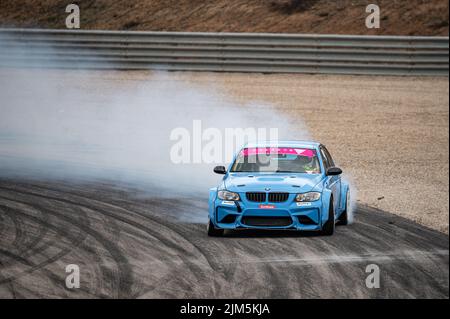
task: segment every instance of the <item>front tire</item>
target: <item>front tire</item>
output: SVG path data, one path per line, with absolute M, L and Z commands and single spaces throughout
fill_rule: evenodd
M 207 227 L 207 232 L 208 236 L 213 237 L 219 237 L 223 236 L 224 232 L 224 229 L 219 229 L 215 228 L 215 227 L 211 220 L 209 220 Z
M 335 226 L 335 217 L 333 203 L 333 201 L 332 198 L 329 207 L 329 214 L 327 222 L 323 225 L 322 231 L 322 235 L 326 236 L 330 236 L 334 234 Z

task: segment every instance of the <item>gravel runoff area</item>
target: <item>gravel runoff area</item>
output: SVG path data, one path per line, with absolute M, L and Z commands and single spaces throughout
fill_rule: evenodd
M 278 111 L 293 119 L 301 120 L 305 124 L 313 139 L 322 142 L 328 147 L 343 170 L 353 180 L 358 192 L 358 202 L 411 219 L 421 224 L 448 234 L 449 212 L 449 78 L 418 77 L 350 76 L 286 74 L 278 75 L 258 74 L 174 72 L 163 80 L 186 82 L 195 87 L 213 88 L 227 99 L 243 104 L 258 101 L 273 104 Z M 123 82 L 128 84 L 141 81 L 159 81 L 160 77 L 153 77 L 151 72 L 139 71 L 96 71 L 92 73 L 66 70 L 62 71 L 50 71 L 57 77 L 79 78 L 90 74 L 102 84 Z M 0 70 L 0 76 L 7 76 L 12 70 Z
M 358 201 L 365 204 L 411 219 L 421 224 L 448 234 L 449 218 L 449 78 L 413 77 L 302 75 L 222 74 L 193 74 L 185 76 L 195 83 L 211 82 L 224 88 L 239 101 L 257 99 L 273 103 L 280 111 L 291 117 L 302 119 L 314 139 L 326 145 L 344 171 L 351 177 L 358 190 Z

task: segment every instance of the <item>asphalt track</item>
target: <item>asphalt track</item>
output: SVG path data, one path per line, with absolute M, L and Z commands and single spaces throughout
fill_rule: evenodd
M 334 236 L 327 237 L 289 232 L 258 232 L 248 231 L 229 233 L 223 238 L 207 238 L 204 223 L 188 222 L 187 216 L 206 215 L 207 205 L 204 197 L 192 198 L 164 198 L 156 194 L 140 194 L 134 190 L 107 183 L 82 183 L 32 181 L 0 179 L 0 298 L 236 298 L 449 298 L 449 239 L 447 235 L 428 229 L 395 215 L 362 206 L 358 207 L 353 225 L 338 227 Z M 78 290 L 65 288 L 65 266 L 76 263 L 81 269 L 81 286 Z M 380 267 L 381 288 L 377 289 L 366 288 L 366 267 L 370 263 Z

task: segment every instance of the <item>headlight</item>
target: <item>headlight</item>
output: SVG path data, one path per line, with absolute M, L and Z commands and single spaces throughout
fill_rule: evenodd
M 237 193 L 231 192 L 224 190 L 222 190 L 218 192 L 218 198 L 222 200 L 233 201 L 239 201 L 240 199 L 239 194 Z
M 300 202 L 311 202 L 319 200 L 321 196 L 321 193 L 317 192 L 307 192 L 309 193 L 297 194 L 295 201 Z

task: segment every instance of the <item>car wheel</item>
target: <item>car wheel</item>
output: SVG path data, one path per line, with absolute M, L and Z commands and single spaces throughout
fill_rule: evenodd
M 207 227 L 207 232 L 208 236 L 213 237 L 218 237 L 223 236 L 224 232 L 224 229 L 219 229 L 215 228 L 215 227 L 211 220 L 209 220 Z
M 329 216 L 328 220 L 324 225 L 322 229 L 322 234 L 326 236 L 330 236 L 333 235 L 335 227 L 335 218 L 333 205 L 333 201 L 332 198 L 329 207 Z
M 349 221 L 348 220 L 350 205 L 349 207 L 350 199 L 350 193 L 351 192 L 347 191 L 346 201 L 346 205 L 345 209 L 339 217 L 338 223 L 336 224 L 341 225 L 348 225 Z

